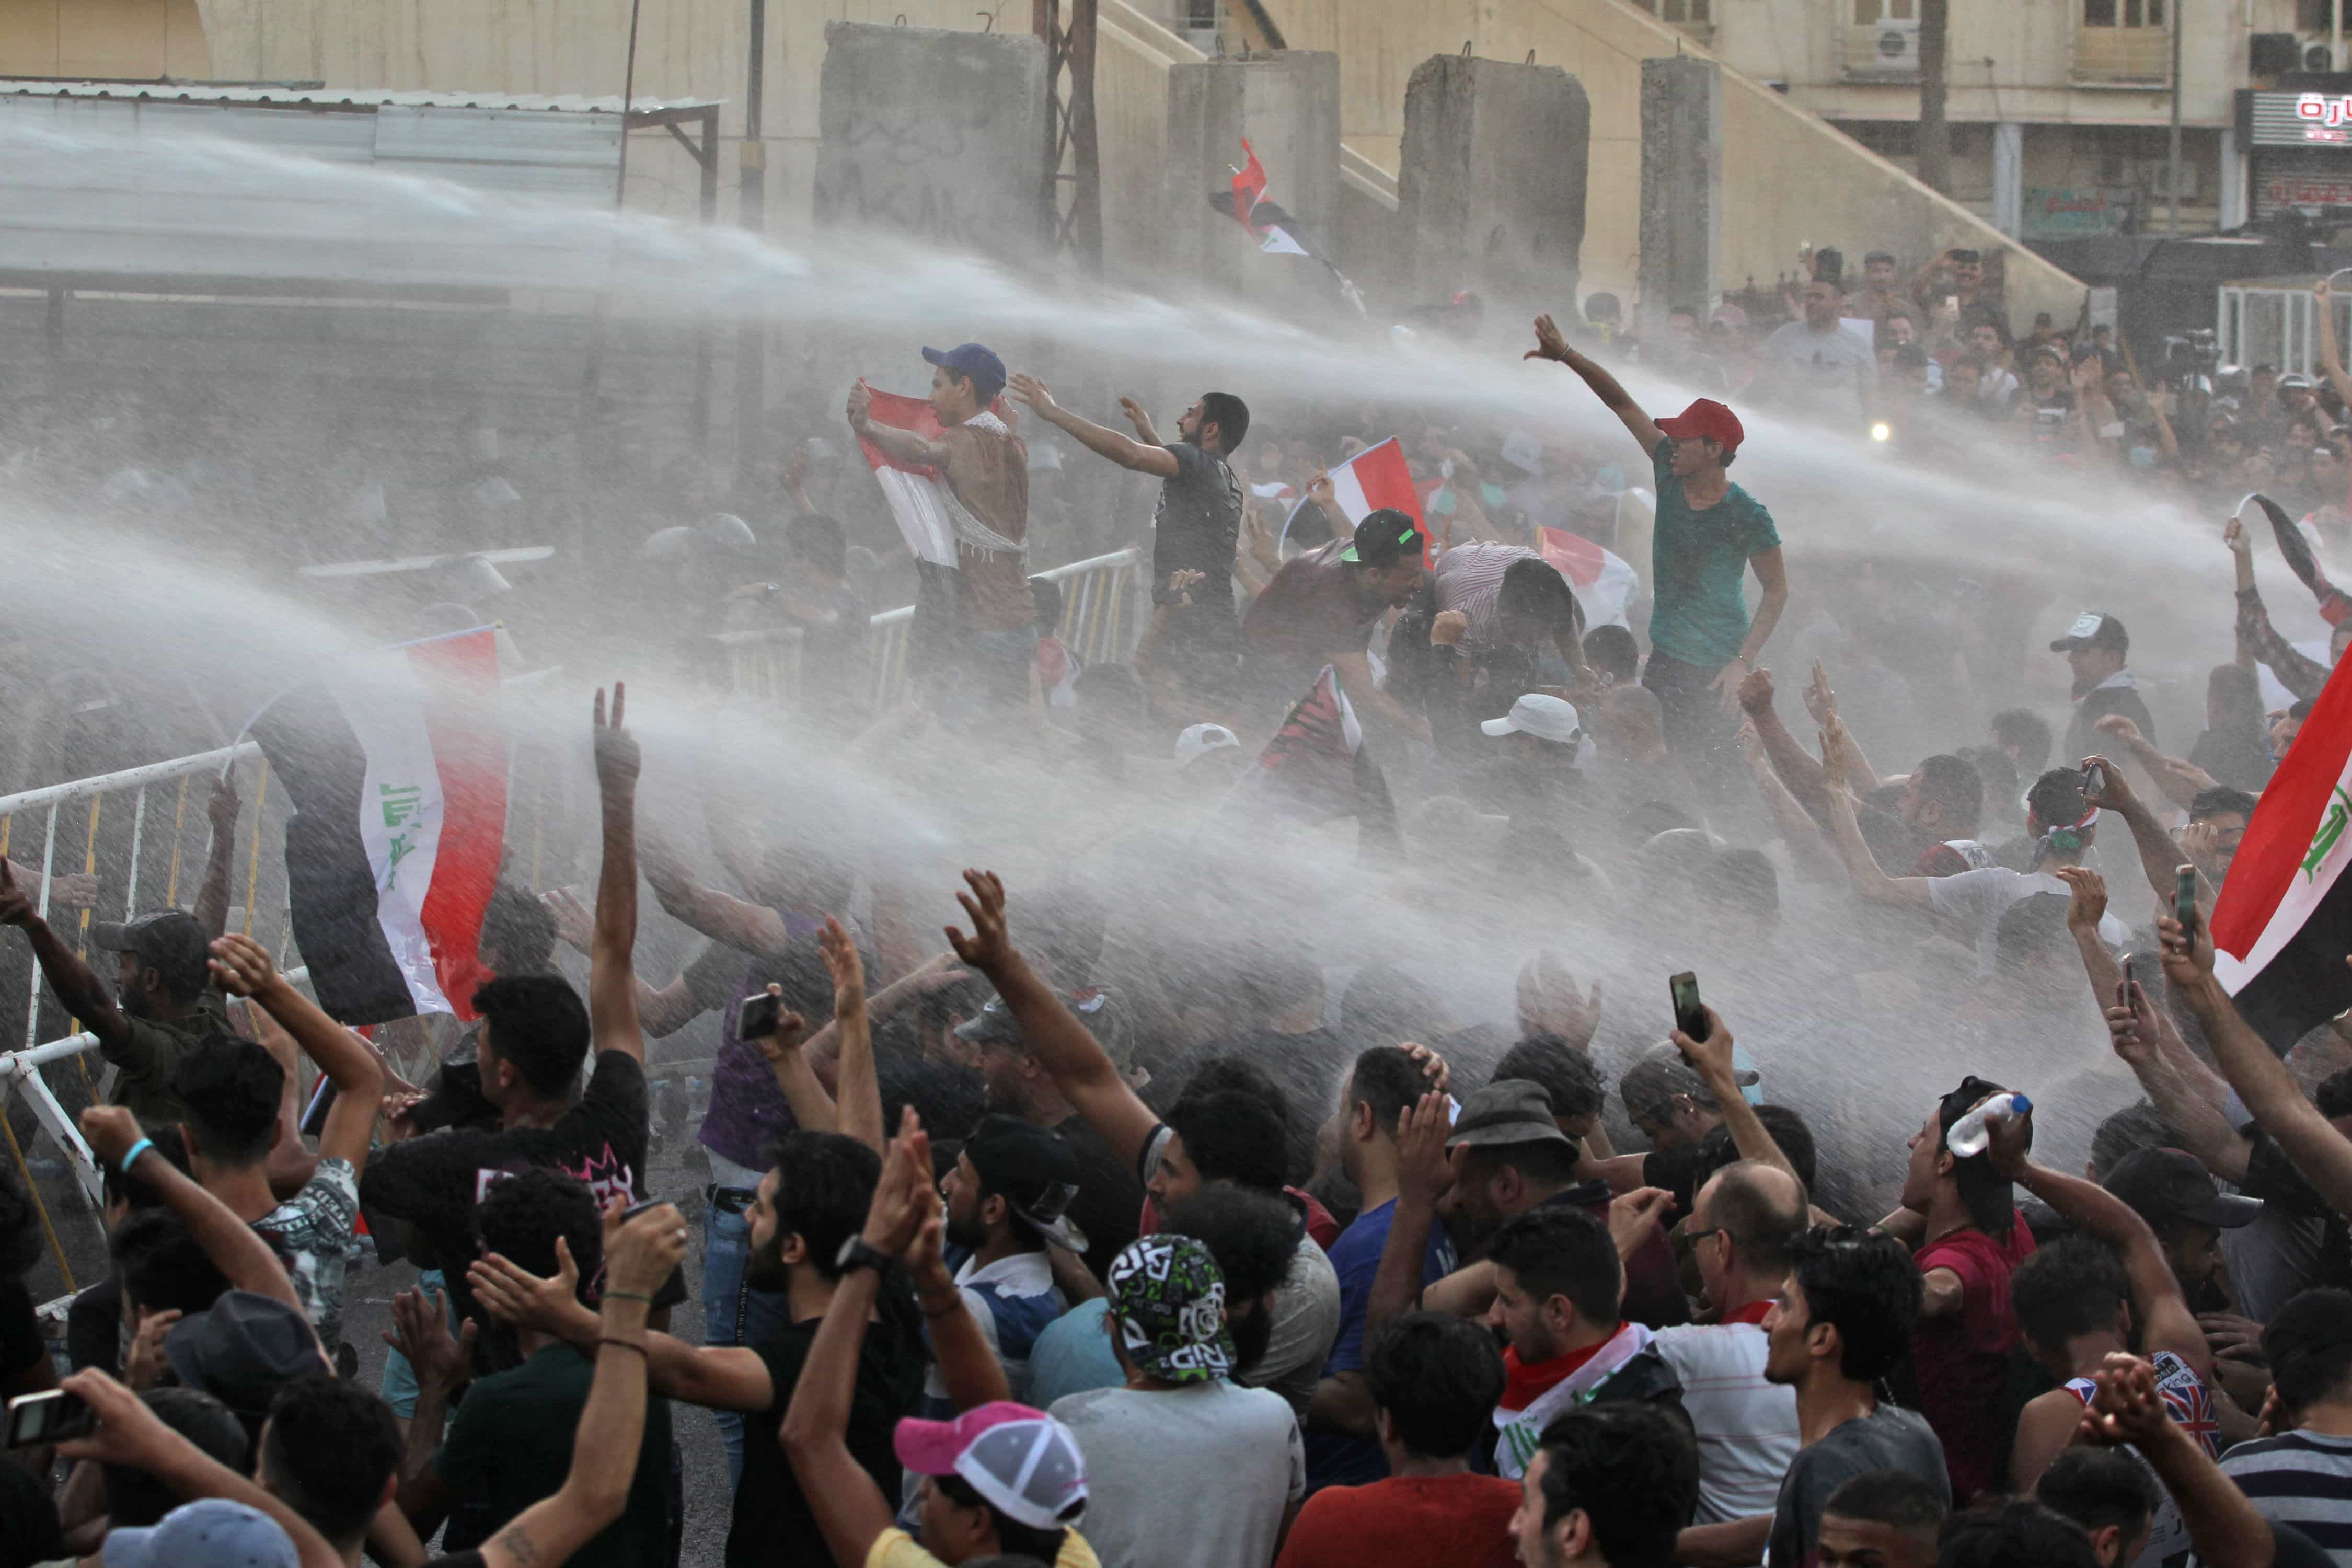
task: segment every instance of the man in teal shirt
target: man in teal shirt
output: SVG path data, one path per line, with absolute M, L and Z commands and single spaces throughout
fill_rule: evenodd
M 1728 774 L 1738 685 L 1776 626 L 1787 601 L 1787 584 L 1779 536 L 1765 507 L 1725 477 L 1745 434 L 1729 407 L 1706 398 L 1695 401 L 1679 416 L 1654 422 L 1609 372 L 1568 346 L 1549 314 L 1537 320 L 1538 347 L 1526 357 L 1555 359 L 1577 373 L 1651 456 L 1656 484 L 1656 513 L 1653 534 L 1651 648 L 1642 682 L 1660 698 L 1667 745 L 1702 776 L 1718 779 Z M 1751 564 L 1763 593 L 1751 622 L 1744 596 L 1744 575 Z

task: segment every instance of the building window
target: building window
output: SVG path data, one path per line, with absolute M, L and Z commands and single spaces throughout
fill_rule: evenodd
M 2160 28 L 2166 26 L 2165 0 L 2084 0 L 2084 26 L 2092 27 Z
M 1711 6 L 1714 0 L 1635 0 L 1646 10 L 1662 20 L 1677 26 L 1704 26 L 1711 25 Z
M 1873 26 L 1886 21 L 1912 21 L 1917 18 L 1916 0 L 1853 0 L 1853 22 L 1858 26 Z
M 2305 35 L 2326 32 L 2330 30 L 2333 15 L 2333 0 L 2298 0 L 2296 31 Z

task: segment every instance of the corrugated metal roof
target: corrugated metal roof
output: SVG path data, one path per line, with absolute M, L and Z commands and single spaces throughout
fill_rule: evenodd
M 282 85 L 247 87 L 109 81 L 13 81 L 0 82 L 0 96 L 94 99 L 137 102 L 297 107 L 352 110 L 387 107 L 461 109 L 614 114 L 623 107 L 619 94 L 601 97 L 478 92 L 393 91 L 381 89 L 292 88 Z M 667 100 L 640 97 L 630 102 L 631 112 L 647 114 L 711 108 L 722 100 Z

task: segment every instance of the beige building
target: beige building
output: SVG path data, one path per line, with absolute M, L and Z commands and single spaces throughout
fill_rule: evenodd
M 2242 89 L 2271 88 L 2279 68 L 2320 72 L 2352 64 L 2352 44 L 2339 36 L 2336 0 L 1950 0 L 1947 76 L 1953 195 L 2011 236 L 2054 237 L 2120 226 L 2137 212 L 2141 228 L 2159 233 L 2170 225 L 2168 143 L 2174 26 L 2180 26 L 2181 231 L 2194 234 L 2237 226 L 2257 213 L 2312 195 L 2308 182 L 2282 181 L 2313 166 L 2264 153 L 2240 120 Z M 1906 169 L 1915 168 L 1919 107 L 1918 0 L 1646 0 L 1646 6 L 1745 73 L 1775 87 Z M 2347 164 L 2343 199 L 2352 201 L 2352 162 Z
M 1430 56 L 1460 53 L 1560 66 L 1579 78 L 1590 97 L 1592 122 L 1582 284 L 1633 297 L 1639 264 L 1641 61 L 1653 57 L 1724 49 L 1723 202 L 1718 289 L 1769 282 L 1789 268 L 1801 242 L 1890 248 L 1910 260 L 1955 244 L 2003 249 L 2012 308 L 2075 311 L 2080 285 L 1990 227 L 1990 192 L 1950 202 L 1918 185 L 1894 157 L 1873 152 L 1916 106 L 1916 87 L 1845 77 L 1852 0 L 1652 0 L 1654 11 L 1611 0 L 1102 0 L 1097 78 L 1107 258 L 1115 275 L 1145 279 L 1161 263 L 1168 67 L 1217 47 L 1247 47 L 1258 16 L 1276 22 L 1288 47 L 1333 50 L 1341 62 L 1342 209 L 1327 219 L 1344 252 L 1376 259 L 1393 210 L 1407 77 Z M 331 88 L 615 95 L 627 68 L 628 0 L 0 0 L 0 75 L 323 82 Z M 763 159 L 770 220 L 793 225 L 809 214 L 825 22 L 1025 29 L 1031 7 L 1018 0 L 767 0 Z M 748 52 L 748 0 L 643 0 L 634 79 L 640 98 L 724 100 L 719 216 L 732 218 Z M 2057 61 L 2048 114 L 2087 98 L 2160 125 L 2165 95 L 2143 84 L 2094 90 L 2070 85 L 2074 33 L 2024 18 L 2104 0 L 1966 0 L 1953 9 L 2017 17 L 2012 32 Z M 685 216 L 695 211 L 698 174 L 664 132 L 632 139 L 629 205 Z M 2220 135 L 2234 85 L 2213 50 L 2202 50 L 2198 132 L 2207 147 Z M 1959 142 L 1994 137 L 1992 104 L 2015 116 L 2024 101 L 2004 85 L 1977 99 L 1954 91 Z M 1978 41 L 1969 23 L 1956 28 L 1954 56 L 2027 53 L 2027 43 Z M 2024 145 L 2038 157 L 2045 110 L 2036 98 L 2028 130 Z M 2219 0 L 2236 14 L 2292 0 Z M 1853 129 L 1861 142 L 1832 132 L 1823 115 Z M 2061 159 L 2047 178 L 2079 178 Z

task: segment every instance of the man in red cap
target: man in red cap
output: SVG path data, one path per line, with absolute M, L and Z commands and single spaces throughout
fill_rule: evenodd
M 1642 682 L 1660 698 L 1668 745 L 1687 763 L 1708 763 L 1702 774 L 1727 774 L 1738 689 L 1784 610 L 1787 584 L 1779 536 L 1767 509 L 1725 475 L 1745 435 L 1739 420 L 1725 404 L 1699 398 L 1677 416 L 1654 422 L 1608 371 L 1569 346 L 1549 314 L 1536 320 L 1538 345 L 1527 357 L 1556 360 L 1576 372 L 1652 457 L 1657 507 L 1653 536 L 1651 647 Z M 1743 577 L 1751 565 L 1763 594 L 1751 622 L 1743 594 Z

